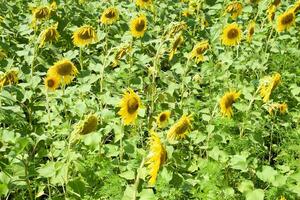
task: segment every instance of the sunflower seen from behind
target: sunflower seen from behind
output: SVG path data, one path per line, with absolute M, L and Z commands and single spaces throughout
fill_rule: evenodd
M 187 135 L 191 128 L 191 124 L 192 118 L 191 116 L 183 115 L 169 130 L 167 134 L 167 137 L 169 141 L 179 140 L 184 139 Z
M 167 126 L 171 113 L 168 109 L 167 111 L 164 111 L 159 114 L 156 119 L 156 122 L 159 128 L 163 128 Z
M 240 28 L 237 23 L 231 23 L 233 24 L 228 24 L 223 30 L 221 37 L 221 43 L 227 46 L 235 46 L 239 44 L 242 38 L 242 32 Z
M 289 9 L 289 10 L 283 13 L 279 16 L 278 15 L 277 22 L 277 31 L 280 32 L 287 30 L 292 27 L 295 23 L 295 13 L 293 9 Z
M 103 24 L 108 25 L 110 25 L 117 21 L 119 18 L 119 13 L 118 9 L 114 7 L 110 7 L 110 8 L 105 9 L 102 14 L 100 18 L 100 22 Z
M 222 96 L 222 97 L 219 102 L 219 104 L 221 111 L 222 115 L 230 118 L 231 116 L 232 118 L 233 112 L 232 105 L 236 102 L 240 95 L 240 92 L 234 91 L 235 90 L 227 92 Z
M 197 64 L 202 61 L 204 61 L 204 54 L 209 48 L 209 44 L 207 40 L 203 40 L 205 41 L 198 42 L 194 47 L 191 53 L 191 58 L 194 58 L 195 59 Z
M 136 5 L 140 7 L 141 8 L 147 8 L 147 9 L 151 8 L 152 4 L 152 0 L 135 0 Z
M 152 130 L 150 132 L 150 140 L 149 138 L 150 150 L 147 158 L 147 162 L 150 176 L 149 183 L 149 184 L 153 186 L 156 182 L 159 170 L 166 161 L 167 157 L 167 153 L 165 147 L 161 141 L 157 133 Z
M 130 25 L 130 30 L 133 37 L 139 38 L 144 36 L 145 32 L 147 29 L 147 19 L 145 15 L 143 14 L 142 14 L 137 17 L 131 20 Z
M 68 84 L 70 84 L 75 77 L 78 73 L 78 71 L 76 67 L 70 60 L 66 59 L 62 59 L 49 68 L 48 73 L 47 73 L 49 77 L 58 77 L 63 85 Z
M 137 117 L 139 109 L 141 108 L 141 102 L 140 98 L 133 90 L 129 88 L 124 94 L 122 99 L 119 105 L 120 109 L 118 113 L 121 117 L 125 125 L 133 124 L 135 121 Z
M 57 28 L 58 24 L 56 22 L 56 24 L 48 28 L 41 32 L 40 37 L 39 35 L 39 40 L 40 44 L 39 47 L 43 47 L 46 43 L 51 43 L 57 41 L 59 37 L 59 32 L 58 34 Z
M 47 90 L 50 91 L 54 91 L 59 87 L 60 83 L 60 78 L 57 76 L 47 76 L 44 80 L 44 84 Z
M 74 45 L 79 46 L 77 47 L 82 47 L 93 43 L 97 41 L 97 36 L 96 32 L 92 26 L 86 25 L 84 25 L 78 28 L 78 29 L 74 31 L 73 36 L 72 35 Z

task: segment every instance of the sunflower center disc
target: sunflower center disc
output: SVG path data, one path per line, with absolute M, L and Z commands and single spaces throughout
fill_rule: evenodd
M 115 13 L 112 11 L 110 11 L 104 15 L 106 16 L 104 17 L 109 18 L 114 18 L 115 17 Z
M 79 35 L 79 36 L 81 39 L 86 40 L 92 38 L 91 30 L 89 29 L 84 31 L 80 34 Z
M 294 17 L 292 13 L 291 13 L 286 16 L 282 18 L 281 23 L 284 25 L 290 24 L 293 20 Z
M 238 30 L 233 28 L 234 29 L 229 30 L 227 36 L 229 39 L 233 39 L 237 37 L 238 35 Z
M 54 80 L 50 79 L 47 81 L 48 88 L 49 86 L 50 88 L 54 86 L 55 83 Z
M 189 127 L 188 123 L 186 121 L 184 122 L 177 127 L 176 127 L 175 131 L 176 135 L 181 135 L 185 133 L 188 129 Z
M 227 108 L 231 107 L 234 102 L 234 100 L 233 96 L 231 96 L 227 98 L 225 102 L 225 107 Z
M 160 119 L 159 117 L 160 122 L 162 122 L 166 120 L 166 114 L 164 114 L 160 115 Z
M 63 76 L 70 75 L 71 75 L 72 69 L 72 65 L 69 63 L 65 63 L 58 66 L 58 71 L 57 71 L 59 75 Z
M 144 30 L 145 25 L 145 21 L 143 20 L 139 20 L 139 21 L 136 25 L 135 27 L 136 31 L 140 32 Z
M 132 98 L 128 100 L 127 104 L 128 110 L 127 108 L 128 113 L 132 114 L 137 110 L 139 106 L 138 102 L 136 98 Z
M 254 34 L 254 29 L 255 28 L 251 27 L 249 33 L 251 36 Z
M 48 14 L 48 8 L 47 7 L 43 7 L 45 8 L 41 8 L 37 13 L 36 11 L 35 17 L 39 19 L 45 18 Z

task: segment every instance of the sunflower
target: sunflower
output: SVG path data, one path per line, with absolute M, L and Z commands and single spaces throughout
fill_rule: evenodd
M 271 22 L 273 21 L 275 17 L 276 7 L 275 5 L 270 5 L 267 10 L 267 17 L 270 23 Z
M 237 18 L 242 12 L 243 7 L 241 3 L 239 2 L 233 2 L 231 3 L 227 6 L 226 11 L 227 13 L 231 14 L 231 18 L 234 20 L 237 19 Z
M 264 102 L 270 101 L 269 100 L 271 94 L 281 81 L 281 75 L 279 73 L 275 73 L 271 78 L 271 76 L 267 76 L 263 78 L 260 82 L 260 87 L 259 85 L 260 90 L 260 94 L 263 99 L 263 103 Z
M 59 34 L 57 30 L 57 28 L 58 24 L 56 22 L 56 24 L 48 28 L 41 32 L 40 37 L 39 36 L 40 43 L 39 47 L 42 47 L 46 44 L 44 43 L 50 42 L 50 43 L 54 41 L 57 41 L 59 36 Z
M 234 91 L 228 91 L 230 92 L 226 92 L 220 100 L 219 104 L 220 106 L 221 112 L 223 116 L 226 116 L 230 118 L 233 114 L 232 105 L 236 102 L 240 95 L 240 92 Z
M 35 20 L 43 20 L 49 18 L 50 14 L 50 10 L 49 8 L 45 6 L 41 6 L 41 7 L 34 8 L 32 12 L 34 19 Z
M 110 7 L 110 8 L 105 9 L 102 14 L 100 20 L 100 22 L 106 25 L 108 25 L 112 24 L 116 21 L 117 21 L 119 17 L 119 13 L 118 9 L 114 7 Z
M 164 146 L 161 141 L 159 137 L 155 132 L 151 130 L 150 133 L 150 139 L 149 141 L 150 145 L 150 149 L 149 154 L 147 160 L 148 167 L 150 171 L 149 173 L 150 175 L 149 183 L 150 185 L 154 185 L 156 181 L 159 170 L 165 162 L 167 158 L 167 153 Z
M 277 31 L 280 32 L 285 31 L 283 30 L 288 30 L 295 22 L 295 14 L 293 9 L 291 9 L 287 11 L 280 15 L 277 19 Z
M 8 70 L 7 72 L 1 75 L 0 76 L 0 91 L 4 86 L 9 85 L 17 84 L 18 82 L 18 78 L 19 70 L 15 68 Z
M 152 0 L 136 0 L 135 3 L 136 1 L 136 5 L 142 8 L 150 8 L 152 5 Z
M 96 41 L 97 39 L 97 37 L 96 32 L 93 27 L 88 25 L 84 25 L 77 29 L 73 34 L 73 41 L 74 45 L 79 46 L 79 47 L 88 45 Z
M 295 14 L 300 10 L 300 0 L 297 0 L 299 1 L 295 3 L 293 7 L 293 10 Z
M 69 60 L 65 59 L 62 59 L 49 68 L 48 72 L 48 76 L 52 77 L 56 77 L 60 80 L 62 84 L 69 84 L 74 78 L 77 75 L 78 71 L 74 64 Z
M 252 38 L 255 31 L 255 22 L 253 21 L 251 22 L 250 22 L 248 26 L 247 41 L 250 42 L 252 41 Z
M 115 56 L 114 60 L 112 64 L 112 67 L 114 67 L 118 66 L 119 62 L 119 60 L 120 60 L 127 54 L 132 50 L 132 48 L 130 44 L 126 44 L 122 46 L 121 46 L 115 54 Z
M 189 131 L 190 131 L 191 127 L 191 123 L 192 119 L 191 116 L 189 116 L 183 115 L 178 122 L 175 123 L 170 129 L 167 134 L 167 137 L 169 141 L 175 140 L 184 139 Z
M 119 105 L 120 107 L 120 109 L 118 113 L 121 117 L 122 118 L 125 125 L 133 124 L 135 120 L 137 117 L 138 111 L 141 106 L 141 102 L 140 98 L 132 89 L 128 89 L 124 94 L 122 99 Z
M 285 114 L 287 111 L 288 107 L 286 103 L 275 103 L 271 104 L 268 110 L 269 114 L 272 115 L 273 115 L 273 112 L 278 110 L 280 113 L 281 114 Z
M 223 32 L 221 38 L 222 43 L 227 46 L 234 46 L 240 43 L 242 37 L 242 33 L 240 27 L 235 23 L 231 23 L 233 24 L 228 24 L 223 30 Z
M 161 112 L 158 116 L 156 120 L 156 122 L 158 126 L 158 127 L 162 128 L 166 127 L 166 126 L 168 123 L 169 117 L 170 119 L 171 112 L 169 111 L 163 111 L 165 112 Z
M 131 34 L 134 36 L 132 37 L 136 37 L 138 38 L 143 37 L 145 32 L 147 28 L 147 19 L 145 15 L 141 14 L 141 15 L 131 20 L 130 24 L 130 28 Z
M 272 5 L 276 6 L 277 8 L 281 2 L 281 0 L 274 0 L 272 3 Z
M 176 52 L 178 47 L 183 43 L 184 39 L 182 35 L 180 33 L 175 39 L 173 42 L 171 52 L 170 50 L 169 57 L 169 61 L 170 61 L 172 60 L 174 55 Z
M 45 78 L 44 81 L 45 86 L 47 90 L 53 91 L 57 89 L 59 86 L 60 82 L 60 78 L 56 76 L 49 76 Z
M 194 46 L 194 47 L 191 53 L 191 58 L 195 58 L 196 60 L 197 65 L 200 61 L 204 61 L 204 57 L 203 55 L 208 48 L 209 50 L 209 44 L 207 40 L 199 42 Z
M 84 116 L 86 117 L 75 126 L 75 134 L 84 135 L 86 135 L 96 130 L 98 125 L 98 117 L 94 114 L 90 114 L 86 116 Z

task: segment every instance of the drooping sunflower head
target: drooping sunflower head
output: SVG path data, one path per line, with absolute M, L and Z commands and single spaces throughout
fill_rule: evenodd
M 74 64 L 69 60 L 67 59 L 62 59 L 49 68 L 48 72 L 48 76 L 53 77 L 58 77 L 61 81 L 62 84 L 68 84 L 72 82 L 72 81 L 78 73 L 78 71 Z
M 196 59 L 196 63 L 199 63 L 200 61 L 204 61 L 204 57 L 203 55 L 208 48 L 209 50 L 209 42 L 207 40 L 203 40 L 205 41 L 198 42 L 194 47 L 191 53 L 191 58 L 195 58 Z
M 152 0 L 136 0 L 135 3 L 136 1 L 136 5 L 142 8 L 150 8 L 152 5 Z
M 163 111 L 165 112 L 161 112 L 158 116 L 156 120 L 156 122 L 158 126 L 158 127 L 163 128 L 167 126 L 171 113 L 170 111 Z
M 84 46 L 88 45 L 94 42 L 96 42 L 97 38 L 97 36 L 96 32 L 93 27 L 88 25 L 84 25 L 77 29 L 73 34 L 73 41 L 74 45 L 81 47 Z
M 248 26 L 247 41 L 250 42 L 251 42 L 255 31 L 255 22 L 253 21 L 251 21 Z
M 118 48 L 115 54 L 115 56 L 114 60 L 112 64 L 112 67 L 116 67 L 119 63 L 119 59 L 120 60 L 127 54 L 132 50 L 132 46 L 129 44 L 124 44 L 119 47 L 121 48 Z
M 39 39 L 40 41 L 40 45 L 38 46 L 42 47 L 46 44 L 45 43 L 49 42 L 50 43 L 58 40 L 59 34 L 57 30 L 57 28 L 58 24 L 56 24 L 48 28 L 41 32 Z
M 267 76 L 261 79 L 259 87 L 260 91 L 260 94 L 263 99 L 263 102 L 265 102 L 269 101 L 272 91 L 276 88 L 281 81 L 281 75 L 279 73 L 275 73 L 271 78 L 271 76 Z
M 32 12 L 33 16 L 35 20 L 42 20 L 47 19 L 50 15 L 50 10 L 49 8 L 45 6 L 41 6 L 41 7 L 34 8 Z
M 167 158 L 167 153 L 164 146 L 161 141 L 157 133 L 155 133 L 152 129 L 150 132 L 150 139 L 149 141 L 150 145 L 150 149 L 149 154 L 147 158 L 147 162 L 150 176 L 149 183 L 150 185 L 154 185 L 156 181 L 158 173 L 160 168 L 165 162 Z
M 272 22 L 273 21 L 275 17 L 276 7 L 275 5 L 270 5 L 267 10 L 267 17 L 269 22 Z
M 60 78 L 56 76 L 47 76 L 44 80 L 44 82 L 45 86 L 48 91 L 55 91 L 59 86 L 60 82 Z
M 231 14 L 231 18 L 234 20 L 237 19 L 237 18 L 242 12 L 243 7 L 241 3 L 240 2 L 236 2 L 236 1 L 231 3 L 227 6 L 226 11 L 227 13 Z
M 285 31 L 283 30 L 288 30 L 295 22 L 295 14 L 293 9 L 289 9 L 289 10 L 280 15 L 277 19 L 277 31 L 280 32 Z
M 114 7 L 110 7 L 110 8 L 105 9 L 102 14 L 100 20 L 100 22 L 106 25 L 108 25 L 112 24 L 117 21 L 119 17 L 119 13 L 118 9 Z
M 137 118 L 138 110 L 139 110 L 141 106 L 141 102 L 140 98 L 132 89 L 128 89 L 124 94 L 122 99 L 119 105 L 120 109 L 118 113 L 121 117 L 125 125 L 133 124 L 136 118 Z
M 178 122 L 175 123 L 170 129 L 167 134 L 167 137 L 169 141 L 184 139 L 189 131 L 190 131 L 191 127 L 191 123 L 192 119 L 191 116 L 183 115 Z
M 223 30 L 223 32 L 221 37 L 221 41 L 224 45 L 229 46 L 234 46 L 240 43 L 240 42 L 242 38 L 242 33 L 240 27 L 235 23 L 234 23 L 227 25 Z
M 233 114 L 232 105 L 236 102 L 240 95 L 240 92 L 234 91 L 228 91 L 230 92 L 226 92 L 220 100 L 219 104 L 220 106 L 221 112 L 223 116 L 226 116 L 230 118 Z
M 94 114 L 90 114 L 86 116 L 85 117 L 85 118 L 76 125 L 75 129 L 75 133 L 81 135 L 86 135 L 96 130 L 98 125 L 98 116 Z
M 178 47 L 183 43 L 184 39 L 182 35 L 183 34 L 180 34 L 176 37 L 175 37 L 174 41 L 173 41 L 171 50 L 169 56 L 169 60 L 170 62 L 173 58 L 174 54 L 175 54 Z
M 300 0 L 299 0 L 294 4 L 293 9 L 294 13 L 296 14 L 300 9 Z
M 0 91 L 4 86 L 9 85 L 17 84 L 19 79 L 18 78 L 19 70 L 15 68 L 9 70 L 8 71 L 1 75 L 0 76 Z
M 147 28 L 147 19 L 145 15 L 141 14 L 141 15 L 131 20 L 130 25 L 130 30 L 133 37 L 137 37 L 138 38 L 143 37 L 145 32 Z

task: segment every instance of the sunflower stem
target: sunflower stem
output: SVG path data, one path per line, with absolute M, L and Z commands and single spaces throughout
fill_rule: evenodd
M 143 167 L 145 162 L 145 158 L 143 158 L 141 163 L 137 171 L 136 179 L 135 180 L 134 187 L 133 200 L 136 200 L 136 196 L 138 192 L 139 181 L 140 181 L 141 170 Z
M 79 59 L 80 65 L 81 72 L 83 69 L 83 62 L 82 49 L 84 47 L 80 47 L 79 52 L 79 57 L 80 61 Z
M 46 98 L 46 104 L 48 119 L 48 126 L 50 127 L 51 126 L 50 111 L 49 98 L 48 91 L 46 88 L 45 92 Z

